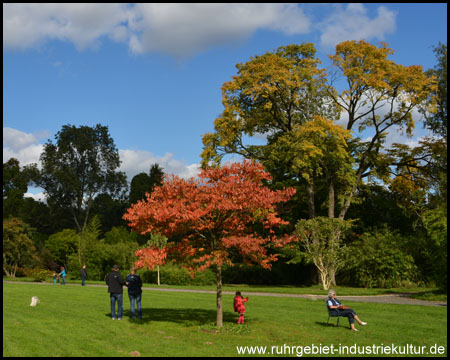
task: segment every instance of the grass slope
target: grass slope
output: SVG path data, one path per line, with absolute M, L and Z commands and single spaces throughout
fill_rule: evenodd
M 112 321 L 110 317 L 109 296 L 105 288 L 32 284 L 17 284 L 3 283 L 3 356 L 132 356 L 134 351 L 144 356 L 238 356 L 237 346 L 266 346 L 268 353 L 274 345 L 280 351 L 284 348 L 282 355 L 288 355 L 287 347 L 319 345 L 349 346 L 407 346 L 426 347 L 425 352 L 435 345 L 447 346 L 447 307 L 432 307 L 348 302 L 368 325 L 357 332 L 349 332 L 347 319 L 341 320 L 341 328 L 326 324 L 328 315 L 323 301 L 277 297 L 249 296 L 245 326 L 236 325 L 237 316 L 232 310 L 232 295 L 224 295 L 224 329 L 219 332 L 214 328 L 215 314 L 215 295 L 207 294 L 143 291 L 143 320 L 132 322 L 129 318 L 129 300 L 124 290 L 124 321 Z M 29 307 L 32 296 L 38 296 L 42 302 L 36 307 Z M 336 324 L 336 318 L 331 318 L 330 323 Z

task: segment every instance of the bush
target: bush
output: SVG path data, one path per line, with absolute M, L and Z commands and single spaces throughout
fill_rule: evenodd
M 173 285 L 209 285 L 216 284 L 216 277 L 214 271 L 210 269 L 204 270 L 206 271 L 196 273 L 194 278 L 192 278 L 187 270 L 180 266 L 175 265 L 170 263 L 160 267 L 160 279 L 162 284 Z M 139 271 L 143 282 L 150 283 L 157 283 L 157 272 L 156 268 L 152 271 L 145 269 Z
M 138 247 L 138 243 L 129 242 L 127 243 L 121 242 L 114 244 L 107 244 L 102 240 L 88 240 L 86 243 L 86 249 L 83 254 L 81 262 L 86 265 L 86 269 L 88 274 L 88 280 L 96 280 L 103 281 L 106 275 L 111 272 L 113 265 L 118 264 L 121 274 L 123 273 L 128 274 L 136 259 L 135 252 Z M 73 279 L 81 279 L 81 265 L 76 252 L 75 254 L 70 255 L 68 261 L 68 270 L 71 274 Z
M 47 278 L 52 276 L 52 274 L 51 272 L 47 270 L 37 269 L 33 276 L 34 281 L 38 282 L 42 282 L 46 281 Z
M 32 269 L 18 268 L 16 273 L 16 277 L 27 277 L 32 278 L 37 282 L 43 282 L 47 280 L 47 278 L 52 277 L 52 272 L 48 270 L 37 268 Z
M 382 229 L 377 229 L 372 232 L 367 232 L 349 246 L 348 256 L 344 273 L 349 278 L 352 285 L 368 288 L 378 287 L 385 288 L 399 287 L 405 285 L 409 285 L 417 279 L 418 270 L 411 255 L 407 254 L 403 249 L 406 239 L 396 233 L 386 228 Z

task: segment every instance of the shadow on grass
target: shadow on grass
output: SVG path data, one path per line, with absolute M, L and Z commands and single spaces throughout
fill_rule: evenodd
M 342 324 L 342 322 L 340 322 L 340 326 L 337 326 L 337 321 L 332 322 L 331 319 L 329 323 L 328 323 L 324 321 L 322 322 L 316 321 L 315 323 L 323 327 L 338 328 L 348 328 L 348 323 L 347 320 L 345 324 Z M 343 319 L 339 320 L 342 321 L 342 320 Z
M 151 322 L 172 322 L 181 324 L 188 326 L 202 325 L 215 322 L 217 313 L 216 310 L 192 309 L 187 308 L 185 309 L 161 308 L 142 308 L 142 319 L 137 319 L 137 310 L 135 314 L 136 318 L 134 321 L 138 324 L 143 324 Z M 236 323 L 238 316 L 231 312 L 223 311 L 223 322 Z M 124 308 L 123 315 L 123 319 L 126 319 L 130 320 L 131 314 L 130 310 Z M 111 318 L 111 312 L 107 312 L 104 316 Z

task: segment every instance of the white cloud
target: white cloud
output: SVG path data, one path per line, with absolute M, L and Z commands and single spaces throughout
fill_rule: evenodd
M 380 6 L 377 10 L 377 16 L 372 19 L 367 15 L 367 10 L 362 4 L 354 3 L 350 3 L 346 8 L 338 7 L 336 11 L 331 14 L 326 20 L 318 25 L 322 32 L 320 38 L 322 46 L 329 47 L 333 47 L 340 42 L 348 40 L 364 40 L 368 41 L 372 39 L 383 40 L 386 34 L 394 33 L 396 26 L 396 12 L 388 10 L 385 6 Z
M 186 165 L 186 163 L 182 161 L 174 159 L 174 154 L 166 153 L 163 157 L 154 156 L 151 152 L 139 150 L 131 150 L 119 150 L 120 158 L 122 162 L 121 166 L 119 170 L 126 172 L 128 181 L 131 181 L 134 176 L 141 172 L 148 173 L 152 164 L 156 163 L 162 167 L 165 173 L 172 174 L 185 178 L 195 177 L 199 172 L 200 164 L 196 164 Z
M 300 8 L 293 4 L 204 4 L 145 4 L 141 3 L 135 5 L 134 9 L 136 17 L 131 21 L 130 26 L 138 35 L 132 39 L 132 49 L 137 52 L 159 51 L 177 56 L 191 55 L 195 52 L 203 50 L 211 46 L 227 44 L 247 38 L 259 29 L 277 30 L 288 34 L 305 33 L 309 31 L 309 21 Z
M 286 34 L 295 34 L 308 33 L 311 24 L 297 4 L 278 4 L 274 3 L 210 4 L 139 3 L 134 5 L 122 4 L 52 4 L 3 4 L 3 49 L 23 49 L 39 46 L 49 39 L 55 39 L 73 42 L 79 50 L 98 46 L 101 36 L 107 36 L 115 41 L 128 43 L 131 52 L 138 53 L 157 51 L 176 56 L 188 56 L 212 46 L 228 44 L 247 38 L 259 29 L 265 29 L 284 32 Z
M 36 143 L 37 139 L 34 135 L 29 133 L 25 133 L 9 127 L 5 127 L 3 130 L 3 144 L 10 148 L 14 150 L 19 150 L 32 144 Z
M 3 130 L 3 163 L 7 162 L 11 158 L 15 158 L 19 161 L 21 166 L 27 165 L 33 163 L 39 163 L 39 158 L 43 148 L 43 145 L 38 142 L 40 138 L 42 138 L 45 133 L 39 133 L 33 134 L 29 133 L 25 133 L 15 129 L 5 127 Z
M 119 33 L 129 15 L 127 4 L 79 4 L 42 3 L 36 4 L 11 3 L 3 5 L 3 48 L 22 49 L 39 46 L 48 39 L 68 40 L 73 42 L 77 48 L 81 50 L 89 47 L 96 46 L 99 38 L 106 35 L 120 38 Z

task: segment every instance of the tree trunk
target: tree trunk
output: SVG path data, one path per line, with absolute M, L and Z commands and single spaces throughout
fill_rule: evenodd
M 158 264 L 157 266 L 157 284 L 159 287 L 160 283 L 160 269 Z
M 328 217 L 330 218 L 334 218 L 335 214 L 335 197 L 334 182 L 332 179 L 329 183 L 329 198 Z
M 217 327 L 221 328 L 223 325 L 223 318 L 222 297 L 222 270 L 221 265 L 217 265 L 217 274 L 216 272 L 217 280 L 217 296 L 216 300 L 217 308 L 217 314 L 216 323 Z
M 328 271 L 327 273 L 326 269 L 318 269 L 320 270 L 320 274 L 322 285 L 324 290 L 328 290 L 330 286 L 330 281 Z
M 351 201 L 358 188 L 360 182 L 362 178 L 364 171 L 367 167 L 363 168 L 365 161 L 364 159 L 363 159 L 357 172 L 356 177 L 356 181 L 352 188 L 350 192 L 346 197 L 347 197 L 345 202 L 341 210 L 339 215 L 339 219 L 344 220 L 346 214 L 349 207 L 350 207 Z
M 81 258 L 81 238 L 82 234 L 80 232 L 78 238 L 79 239 L 78 244 L 78 258 L 80 266 L 82 265 Z
M 17 271 L 18 264 L 12 265 L 11 266 L 11 270 L 8 270 L 8 266 L 6 265 L 5 260 L 3 264 L 3 269 L 7 277 L 10 277 L 15 278 L 16 271 Z
M 310 219 L 316 218 L 315 217 L 315 213 L 314 194 L 314 184 L 312 179 L 310 179 L 307 183 L 306 187 L 307 197 L 308 210 Z
M 332 286 L 336 286 L 336 278 L 335 280 L 336 271 L 335 269 L 331 269 L 329 273 L 329 277 L 330 283 Z

